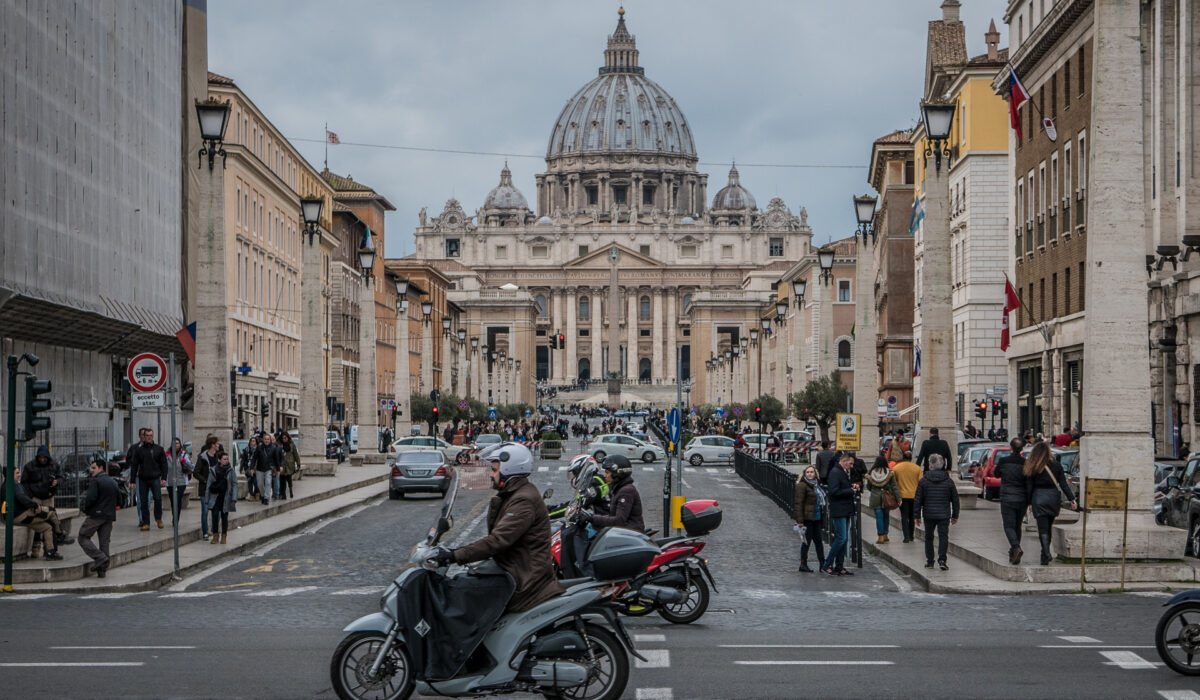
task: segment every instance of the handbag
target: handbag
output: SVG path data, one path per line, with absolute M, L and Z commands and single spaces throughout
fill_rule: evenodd
M 900 507 L 900 503 L 892 490 L 884 490 L 882 494 L 882 505 L 885 510 L 894 510 Z

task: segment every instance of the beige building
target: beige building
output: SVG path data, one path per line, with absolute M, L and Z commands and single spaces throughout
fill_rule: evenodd
M 771 263 L 790 264 L 809 255 L 812 233 L 803 210 L 797 218 L 778 197 L 762 210 L 734 166 L 726 183 L 709 202 L 707 174 L 698 171 L 698 152 L 682 109 L 662 87 L 647 78 L 622 13 L 596 77 L 575 92 L 552 125 L 544 172 L 536 177 L 533 208 L 504 167 L 497 185 L 472 216 L 453 198 L 436 217 L 421 212 L 414 257 L 436 264 L 452 260 L 462 265 L 440 267 L 451 283 L 451 299 L 463 309 L 470 335 L 504 349 L 514 362 L 499 379 L 514 398 L 533 403 L 537 382 L 557 386 L 589 382 L 596 394 L 581 400 L 606 400 L 597 380 L 612 377 L 623 383 L 621 403 L 674 401 L 676 379 L 693 382 L 691 401 L 716 401 L 698 365 L 757 328 L 781 273 Z M 471 394 L 486 401 L 486 394 L 472 387 Z M 562 347 L 552 347 L 551 339 L 562 336 Z

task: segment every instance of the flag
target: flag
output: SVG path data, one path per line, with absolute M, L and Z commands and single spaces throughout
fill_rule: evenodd
M 1020 106 L 1029 99 L 1028 93 L 1015 73 L 1015 69 L 1010 63 L 1009 68 L 1009 95 L 1010 125 L 1017 133 L 1018 138 L 1022 138 L 1022 134 L 1018 112 Z
M 914 350 L 913 376 L 916 377 L 920 376 L 921 366 L 921 351 L 919 346 L 916 346 Z
M 335 132 L 330 131 L 326 129 L 327 141 L 328 144 L 336 145 L 340 145 L 340 140 L 338 136 Z
M 910 221 L 909 235 L 914 236 L 919 226 L 925 215 L 922 202 L 919 196 L 914 199 Z
M 195 346 L 196 334 L 196 322 L 192 322 L 184 327 L 177 331 L 176 336 L 184 350 L 191 364 L 195 367 L 196 357 L 196 350 Z
M 1008 317 L 1009 313 L 1019 308 L 1020 304 L 1019 298 L 1013 286 L 1006 276 L 1005 281 L 1004 302 L 1000 345 L 1001 351 L 1005 351 L 1009 348 L 1010 336 Z
M 853 322 L 850 331 L 852 339 L 856 339 L 856 322 L 857 321 Z
M 1048 117 L 1042 117 L 1042 123 L 1043 127 L 1050 141 L 1055 143 L 1057 140 L 1057 133 L 1055 125 L 1052 119 Z
M 373 233 L 371 229 L 364 224 L 364 237 L 359 249 L 365 249 L 374 250 L 375 248 L 373 241 Z

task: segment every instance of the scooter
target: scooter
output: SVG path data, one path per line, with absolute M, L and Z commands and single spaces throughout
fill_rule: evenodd
M 1157 624 L 1155 637 L 1157 650 L 1161 659 L 1169 668 L 1182 675 L 1195 676 L 1200 675 L 1200 589 L 1194 589 L 1176 594 L 1163 604 L 1167 608 Z
M 639 574 L 658 550 L 643 534 L 611 528 L 600 532 L 588 559 L 607 580 L 577 579 L 563 582 L 567 592 L 520 613 L 503 612 L 515 586 L 511 577 L 490 559 L 449 577 L 436 563 L 437 543 L 452 525 L 452 509 L 459 479 L 455 476 L 438 521 L 410 556 L 411 566 L 392 582 L 380 602 L 382 611 L 360 618 L 345 628 L 346 635 L 333 654 L 330 671 L 333 688 L 341 700 L 402 700 L 414 693 L 459 697 L 525 692 L 584 700 L 614 700 L 621 696 L 629 679 L 629 654 L 641 659 L 614 610 L 612 598 L 622 584 L 613 582 Z M 677 595 L 670 589 L 649 592 L 667 601 Z M 442 610 L 433 605 L 414 605 L 413 600 L 447 602 Z

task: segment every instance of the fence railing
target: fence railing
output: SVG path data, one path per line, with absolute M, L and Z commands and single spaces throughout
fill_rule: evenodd
M 790 518 L 794 510 L 796 475 L 780 466 L 771 462 L 758 459 L 741 451 L 734 451 L 734 466 L 736 473 L 757 490 L 781 507 Z
M 55 505 L 60 508 L 77 508 L 89 478 L 88 466 L 94 458 L 108 458 L 112 450 L 107 429 L 89 429 L 73 428 L 39 432 L 34 440 L 18 444 L 15 465 L 22 466 L 34 460 L 39 447 L 45 445 L 49 450 L 52 458 L 60 467 L 60 478 L 56 488 Z

